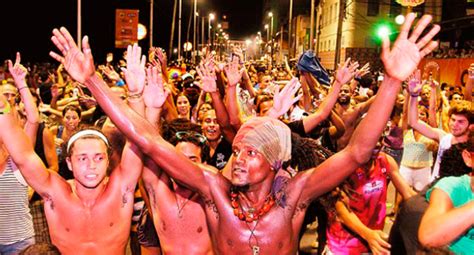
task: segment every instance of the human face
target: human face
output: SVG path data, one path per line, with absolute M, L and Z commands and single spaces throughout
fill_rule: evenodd
M 449 123 L 449 128 L 454 137 L 459 137 L 465 135 L 467 135 L 469 131 L 469 123 L 467 117 L 463 115 L 457 114 L 453 114 L 450 116 Z
M 398 94 L 396 101 L 396 107 L 400 109 L 402 109 L 405 102 L 405 96 L 401 94 Z
M 233 185 L 238 186 L 243 186 L 261 183 L 269 178 L 273 179 L 274 173 L 271 169 L 270 165 L 265 157 L 253 147 L 242 143 L 238 143 L 233 146 L 233 155 L 231 161 L 232 166 L 232 170 L 231 181 Z
M 190 142 L 180 142 L 174 147 L 176 148 L 178 152 L 180 152 L 190 159 L 192 161 L 195 163 L 202 163 L 201 152 L 201 148 L 198 146 Z
M 425 102 L 429 102 L 430 94 L 431 94 L 431 90 L 429 86 L 424 86 L 422 89 L 420 96 L 421 96 L 421 100 Z
M 267 112 L 270 110 L 273 105 L 273 100 L 270 100 L 260 103 L 259 116 L 266 116 Z
M 221 132 L 219 124 L 218 124 L 216 115 L 214 110 L 208 110 L 204 115 L 202 122 L 202 128 L 204 136 L 210 141 L 217 141 L 219 140 L 221 136 Z
M 453 103 L 457 103 L 462 101 L 462 96 L 458 94 L 453 94 L 451 102 Z
M 272 80 L 271 76 L 269 75 L 264 75 L 262 78 L 262 80 L 260 84 L 259 83 L 259 88 L 261 89 L 265 89 L 271 84 Z
M 179 96 L 177 100 L 177 108 L 179 115 L 183 116 L 187 116 L 189 114 L 190 106 L 189 100 L 188 100 L 186 96 Z
M 423 121 L 423 122 L 427 122 L 428 118 L 428 116 L 426 110 L 422 109 L 424 110 L 421 109 L 422 107 L 425 108 L 422 106 L 419 107 L 418 115 L 419 119 Z
M 349 104 L 351 99 L 351 95 L 352 95 L 350 87 L 347 85 L 343 85 L 341 88 L 340 93 L 339 91 L 338 101 L 341 105 L 345 105 Z
M 15 105 L 14 104 L 15 99 L 18 94 L 16 87 L 10 84 L 5 84 L 1 87 L 1 91 L 2 93 L 11 105 Z
M 76 130 L 81 120 L 77 112 L 72 110 L 67 110 L 69 111 L 66 111 L 65 115 L 63 118 L 64 126 L 69 130 L 71 131 Z
M 107 154 L 107 147 L 103 140 L 93 138 L 82 138 L 74 142 L 73 147 L 71 147 L 71 156 L 67 157 L 67 164 L 69 169 L 73 172 L 75 180 L 82 186 L 88 189 L 94 189 L 102 182 L 106 176 L 107 169 L 109 162 Z
M 212 110 L 212 106 L 206 103 L 202 104 L 198 112 L 198 119 L 201 120 L 202 120 L 206 112 L 209 112 L 207 111 Z

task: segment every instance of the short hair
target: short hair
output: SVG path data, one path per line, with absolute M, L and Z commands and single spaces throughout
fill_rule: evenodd
M 465 100 L 461 100 L 463 101 L 456 103 L 451 107 L 450 108 L 447 115 L 451 117 L 452 114 L 460 115 L 464 115 L 468 120 L 469 124 L 474 124 L 474 110 L 471 102 Z
M 175 133 L 175 135 L 171 138 L 169 142 L 175 146 L 179 143 L 182 142 L 188 142 L 193 144 L 197 146 L 201 149 L 201 160 L 204 164 L 204 162 L 208 162 L 210 158 L 210 148 L 209 143 L 207 140 L 207 138 L 200 133 L 193 131 L 189 130 L 191 131 L 180 131 Z
M 63 109 L 62 113 L 63 117 L 65 116 L 68 111 L 75 111 L 78 115 L 80 119 L 81 117 L 81 110 L 78 106 L 70 104 L 68 105 Z
M 262 103 L 270 101 L 273 101 L 273 97 L 265 95 L 266 96 L 263 96 L 259 99 L 257 104 L 256 107 L 256 112 L 259 113 L 260 113 Z
M 106 143 L 100 138 L 95 135 L 85 135 L 77 139 L 96 139 L 102 141 L 106 144 L 107 148 L 107 155 L 109 158 L 112 152 L 112 149 L 110 145 L 110 142 Z M 98 132 L 107 137 L 101 130 L 94 126 L 83 126 L 78 130 L 71 135 L 72 138 L 76 133 L 86 130 L 93 130 Z M 67 147 L 68 141 L 63 143 L 62 147 L 63 151 L 67 151 L 67 157 L 70 157 L 72 153 L 74 146 L 77 141 L 76 139 L 70 146 L 69 150 L 67 150 Z

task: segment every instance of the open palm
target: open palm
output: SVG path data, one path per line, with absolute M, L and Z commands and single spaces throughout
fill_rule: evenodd
M 95 68 L 92 54 L 87 35 L 82 40 L 82 52 L 78 47 L 67 29 L 63 27 L 59 29 L 53 29 L 53 35 L 51 39 L 61 53 L 61 56 L 57 53 L 51 51 L 49 55 L 61 63 L 72 78 L 77 81 L 84 84 L 87 79 L 95 74 Z
M 431 16 L 427 15 L 423 16 L 419 21 L 415 29 L 409 35 L 409 31 L 415 18 L 415 13 L 411 13 L 406 16 L 406 22 L 402 25 L 400 33 L 391 50 L 388 37 L 383 38 L 382 53 L 382 60 L 384 64 L 385 72 L 390 76 L 400 81 L 406 80 L 417 68 L 422 58 L 436 48 L 438 42 L 432 41 L 432 38 L 439 32 L 440 28 L 438 25 L 434 25 L 432 29 L 424 36 L 420 40 L 419 37 L 432 20 Z

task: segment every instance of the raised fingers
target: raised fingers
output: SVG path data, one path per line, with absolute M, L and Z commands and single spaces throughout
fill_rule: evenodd
M 432 16 L 430 15 L 424 15 L 417 23 L 417 24 L 415 28 L 411 34 L 409 38 L 409 41 L 416 43 L 421 34 L 430 23 L 432 19 Z

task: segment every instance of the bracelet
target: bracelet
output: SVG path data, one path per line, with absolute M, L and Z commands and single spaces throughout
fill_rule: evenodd
M 0 109 L 0 115 L 9 114 L 11 111 L 11 107 L 9 103 L 8 102 L 4 102 L 6 103 L 6 106 L 2 109 Z
M 24 86 L 20 88 L 18 88 L 19 93 L 22 89 L 28 88 L 28 86 Z
M 141 98 L 143 94 L 143 92 L 138 92 L 134 93 L 129 93 L 128 96 L 128 100 L 137 100 Z
M 419 95 L 419 93 L 410 93 L 410 96 L 413 97 L 418 97 Z

